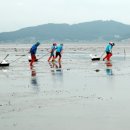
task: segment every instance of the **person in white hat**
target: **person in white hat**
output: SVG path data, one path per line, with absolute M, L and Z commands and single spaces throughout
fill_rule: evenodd
M 110 59 L 112 55 L 112 49 L 115 44 L 116 43 L 110 42 L 109 43 L 106 48 L 105 50 L 106 54 L 107 55 L 103 58 L 103 62 L 106 58 L 108 62 L 109 60 L 110 62 Z
M 48 63 L 51 59 L 51 57 L 53 62 L 54 58 L 54 53 L 56 49 L 57 43 L 53 43 L 53 44 L 50 51 L 50 55 L 48 59 Z

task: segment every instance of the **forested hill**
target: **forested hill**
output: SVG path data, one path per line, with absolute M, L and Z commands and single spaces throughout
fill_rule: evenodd
M 16 31 L 10 32 L 6 32 L 0 33 L 0 42 L 11 42 L 21 40 L 32 40 L 47 41 L 51 40 L 60 41 L 84 41 L 103 40 L 119 40 L 117 41 L 128 39 L 130 38 L 130 25 L 123 24 L 119 22 L 113 21 L 103 21 L 99 20 L 97 21 L 87 22 L 76 24 L 71 25 L 67 24 L 55 24 L 51 23 L 37 26 L 24 28 Z

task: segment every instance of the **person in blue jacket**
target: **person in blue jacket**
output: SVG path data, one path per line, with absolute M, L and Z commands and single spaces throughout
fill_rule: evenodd
M 106 55 L 103 59 L 103 60 L 107 59 L 107 61 L 110 61 L 110 59 L 112 55 L 112 49 L 115 44 L 116 43 L 111 42 L 110 41 L 108 45 L 107 45 L 105 50 L 106 54 Z
M 61 44 L 57 46 L 56 49 L 56 55 L 54 59 L 55 59 L 59 56 L 58 62 L 61 62 L 61 59 L 63 51 L 63 44 Z
M 37 48 L 40 44 L 40 42 L 35 43 L 33 46 L 32 46 L 30 50 L 31 58 L 30 66 L 34 65 L 33 64 L 33 61 L 34 63 L 36 59 L 37 61 L 36 54 Z

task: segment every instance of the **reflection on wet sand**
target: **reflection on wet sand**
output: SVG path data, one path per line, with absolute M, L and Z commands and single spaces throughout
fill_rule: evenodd
M 112 63 L 109 61 L 105 63 L 106 65 L 106 74 L 110 76 L 114 75 L 113 74 L 112 67 Z
M 0 70 L 3 72 L 8 72 L 9 68 L 10 67 L 0 67 Z
M 55 69 L 59 68 L 62 68 L 61 63 L 62 62 L 58 62 L 52 61 L 53 62 L 48 62 L 51 68 L 57 68 Z
M 62 67 L 61 62 L 49 62 L 50 68 L 52 68 L 54 69 L 50 71 L 52 72 L 56 72 L 54 71 L 59 72 L 57 71 L 61 72 L 62 72 Z
M 9 67 L 0 67 L 0 71 L 7 77 L 9 77 L 9 72 L 8 74 Z
M 31 72 L 31 84 L 34 90 L 37 92 L 39 91 L 39 87 L 37 79 L 36 71 L 34 67 L 32 67 L 30 68 Z
M 61 62 L 49 62 L 50 68 L 51 68 L 52 80 L 54 84 L 54 86 L 62 86 L 63 84 L 63 72 Z

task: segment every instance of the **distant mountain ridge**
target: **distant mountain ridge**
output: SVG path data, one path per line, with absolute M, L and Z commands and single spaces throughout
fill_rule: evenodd
M 130 38 L 130 25 L 128 25 L 118 22 L 110 20 L 111 21 L 105 21 L 99 20 L 97 21 L 87 22 L 76 24 L 71 25 L 67 24 L 55 24 L 51 23 L 37 26 L 24 28 L 19 30 L 10 32 L 6 32 L 0 33 L 0 42 L 10 42 L 22 40 L 29 40 L 47 41 L 51 40 L 52 41 L 84 41 L 103 40 L 108 40 L 106 41 L 112 40 L 119 41 L 123 40 L 128 39 Z

